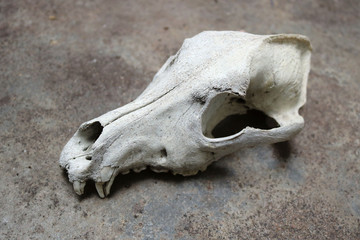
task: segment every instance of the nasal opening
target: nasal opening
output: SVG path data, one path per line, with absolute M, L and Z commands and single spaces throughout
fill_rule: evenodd
M 101 123 L 97 121 L 90 124 L 86 124 L 80 127 L 78 135 L 79 139 L 79 144 L 82 145 L 83 149 L 83 151 L 85 151 L 98 139 L 101 134 L 103 130 L 103 126 L 100 124 Z

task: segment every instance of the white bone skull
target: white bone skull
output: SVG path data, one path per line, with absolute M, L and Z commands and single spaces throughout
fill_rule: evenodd
M 67 169 L 69 178 L 77 194 L 83 194 L 86 181 L 90 179 L 94 180 L 98 193 L 102 198 L 108 195 L 115 177 L 119 174 L 126 174 L 131 170 L 138 172 L 148 167 L 157 173 L 169 171 L 186 176 L 196 174 L 199 170 L 204 171 L 209 164 L 241 148 L 266 143 L 273 143 L 287 140 L 303 129 L 304 121 L 297 111 L 306 103 L 306 87 L 310 64 L 311 45 L 305 36 L 287 34 L 273 35 L 256 35 L 240 32 L 220 32 L 210 31 L 201 33 L 185 41 L 175 56 L 170 57 L 155 76 L 144 92 L 135 101 L 82 124 L 63 149 L 60 159 L 60 166 Z

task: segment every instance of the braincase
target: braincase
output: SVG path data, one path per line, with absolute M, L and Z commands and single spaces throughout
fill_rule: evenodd
M 246 96 L 248 101 L 252 103 L 254 107 L 263 111 L 273 117 L 281 118 L 289 114 L 297 114 L 298 109 L 305 103 L 307 77 L 310 67 L 310 52 L 311 48 L 307 39 L 293 35 L 279 35 L 270 37 L 252 54 L 250 73 L 250 84 Z
M 253 35 L 248 33 L 224 31 L 225 32 L 204 32 L 199 34 L 192 38 L 185 40 L 181 48 L 178 52 L 165 68 L 173 74 L 176 74 L 180 79 L 185 80 L 189 79 L 193 81 L 199 81 L 208 82 L 212 80 L 219 80 L 227 78 L 234 72 L 238 73 L 242 73 L 248 66 L 247 58 L 253 48 L 260 44 L 259 40 L 264 36 Z
M 177 65 L 173 65 L 170 63 L 168 67 L 172 67 L 176 68 L 179 66 L 178 72 L 193 72 L 199 69 L 203 69 L 214 66 L 216 62 L 220 62 L 228 56 L 235 55 L 241 50 L 247 47 L 257 39 L 263 37 L 246 33 L 225 31 L 223 32 L 212 32 L 203 32 L 191 38 L 185 40 L 182 46 L 172 62 L 180 63 Z M 242 57 L 241 53 L 237 62 L 232 62 L 235 66 Z
M 144 96 L 153 91 L 156 86 L 156 92 L 166 92 L 183 83 L 189 82 L 192 84 L 198 84 L 206 83 L 207 86 L 212 85 L 212 82 L 224 81 L 227 79 L 233 82 L 233 78 L 246 74 L 246 76 L 249 69 L 249 63 L 246 56 L 252 51 L 249 51 L 261 43 L 263 36 L 250 34 L 241 32 L 224 31 L 220 32 L 207 31 L 199 34 L 191 38 L 185 40 L 179 51 L 173 56 L 171 56 L 158 72 L 151 83 L 142 95 Z M 222 84 L 227 85 L 223 82 Z
M 140 97 L 161 96 L 177 87 L 191 84 L 193 89 L 203 90 L 220 85 L 222 89 L 230 89 L 241 96 L 250 93 L 258 92 L 279 83 L 276 88 L 270 90 L 279 89 L 278 93 L 289 87 L 293 89 L 294 94 L 290 96 L 269 95 L 269 89 L 260 94 L 256 94 L 253 101 L 258 109 L 271 109 L 275 115 L 279 105 L 286 97 L 290 97 L 289 104 L 283 108 L 289 108 L 298 104 L 300 98 L 304 99 L 306 82 L 302 82 L 307 76 L 309 65 L 309 53 L 310 46 L 308 40 L 297 35 L 273 35 L 267 36 L 250 34 L 242 32 L 223 31 L 219 32 L 207 31 L 185 40 L 179 51 L 173 56 L 169 58 L 156 75 L 151 83 Z M 265 96 L 269 101 L 263 101 Z

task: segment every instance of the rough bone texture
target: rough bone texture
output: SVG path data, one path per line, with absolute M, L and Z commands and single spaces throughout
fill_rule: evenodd
M 275 35 L 257 35 L 241 32 L 219 31 L 201 33 L 191 38 L 185 40 L 180 50 L 166 61 L 147 88 L 137 99 L 128 104 L 82 124 L 78 130 L 65 146 L 60 156 L 60 165 L 68 171 L 69 178 L 75 190 L 79 195 L 83 194 L 86 181 L 90 179 L 94 181 L 99 194 L 102 198 L 108 195 L 115 178 L 119 174 L 125 174 L 132 170 L 138 172 L 150 167 L 154 172 L 170 172 L 187 176 L 196 174 L 199 170 L 204 171 L 209 164 L 241 148 L 266 143 L 274 143 L 288 140 L 302 129 L 305 120 L 298 114 L 299 108 L 305 104 L 307 79 L 310 67 L 310 43 L 305 36 L 285 34 Z

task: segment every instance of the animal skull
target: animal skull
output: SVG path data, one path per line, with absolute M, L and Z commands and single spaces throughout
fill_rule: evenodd
M 61 153 L 60 162 L 61 167 L 66 168 L 75 191 L 79 195 L 83 194 L 85 184 L 88 179 L 94 180 L 99 195 L 102 199 L 109 194 L 115 177 L 120 173 L 125 174 L 131 170 L 138 172 L 150 167 L 154 172 L 170 172 L 187 176 L 196 174 L 199 170 L 204 171 L 209 164 L 241 148 L 266 143 L 273 143 L 287 140 L 303 129 L 304 121 L 297 111 L 305 104 L 307 79 L 310 67 L 311 45 L 305 36 L 287 34 L 273 35 L 254 35 L 246 33 L 225 31 L 221 32 L 207 31 L 185 40 L 180 50 L 166 61 L 144 92 L 135 101 L 82 124 L 75 134 L 68 142 Z

